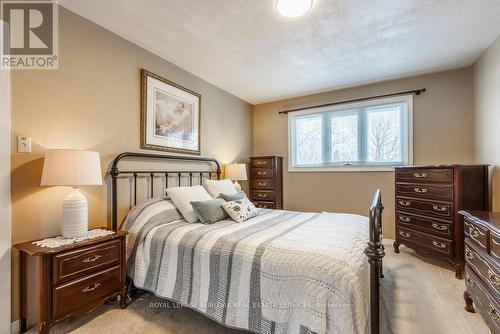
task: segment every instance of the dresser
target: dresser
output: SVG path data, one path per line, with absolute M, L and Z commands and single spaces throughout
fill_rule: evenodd
M 466 290 L 464 293 L 464 297 L 466 305 L 465 309 L 470 312 L 478 312 L 482 316 L 492 333 L 500 334 L 500 213 L 487 212 L 483 211 L 459 211 L 463 216 L 465 244 L 465 282 Z
M 258 207 L 262 208 L 283 209 L 282 168 L 282 157 L 276 156 L 259 156 L 259 157 L 250 157 L 250 196 L 253 203 Z
M 458 210 L 489 210 L 488 165 L 442 165 L 440 166 L 414 166 L 396 167 L 395 184 L 395 211 L 396 233 L 394 245 L 395 252 L 399 254 L 399 246 L 403 244 L 423 256 L 444 259 L 455 265 L 456 278 L 463 278 L 464 259 L 463 226 Z
M 70 244 L 54 248 L 42 247 L 34 244 L 30 241 L 14 245 L 19 251 L 20 285 L 20 333 L 25 331 L 34 324 L 40 334 L 48 333 L 51 326 L 55 323 L 67 318 L 88 314 L 96 309 L 110 298 L 120 294 L 120 308 L 126 308 L 126 278 L 125 251 L 126 232 L 118 231 L 113 234 Z

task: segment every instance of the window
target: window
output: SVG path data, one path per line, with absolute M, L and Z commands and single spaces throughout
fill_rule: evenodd
M 412 96 L 404 96 L 358 103 L 340 105 L 332 107 L 313 108 L 289 114 L 289 166 L 291 171 L 322 171 L 327 170 L 336 171 L 371 170 L 390 170 L 391 166 L 412 164 Z

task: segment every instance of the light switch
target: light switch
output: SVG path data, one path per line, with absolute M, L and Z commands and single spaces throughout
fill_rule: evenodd
M 17 152 L 20 153 L 31 153 L 31 138 L 29 137 L 18 136 L 17 139 Z

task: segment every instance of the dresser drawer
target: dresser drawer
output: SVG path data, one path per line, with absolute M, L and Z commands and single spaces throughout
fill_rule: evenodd
M 273 169 L 259 168 L 251 169 L 252 179 L 263 178 L 273 178 Z
M 271 158 L 252 158 L 251 161 L 251 167 L 273 167 L 273 159 Z
M 273 189 L 274 187 L 274 181 L 271 179 L 254 179 L 252 182 L 252 188 L 255 189 Z
M 411 184 L 396 184 L 397 195 L 403 196 L 414 197 L 418 197 L 443 201 L 453 201 L 453 185 L 445 185 Z
M 495 296 L 492 296 L 488 289 L 470 266 L 466 264 L 465 271 L 465 282 L 466 288 L 470 296 L 473 300 L 475 310 L 480 313 L 490 329 L 492 333 L 500 333 L 500 306 Z
M 53 257 L 53 279 L 54 285 L 89 273 L 103 267 L 118 264 L 120 259 L 121 250 L 120 241 L 118 240 L 114 240 L 104 243 L 58 254 Z
M 465 257 L 466 261 L 489 287 L 493 291 L 500 295 L 500 268 L 489 259 L 489 256 L 472 244 L 471 240 L 466 238 L 465 243 Z
M 400 226 L 397 229 L 397 237 L 400 242 L 404 244 L 410 244 L 412 249 L 423 255 L 429 255 L 448 258 L 452 258 L 454 254 L 453 249 L 453 241 L 422 232 L 417 231 L 412 229 L 404 228 Z
M 259 208 L 274 209 L 274 202 L 268 202 L 254 201 L 253 204 L 257 207 Z
M 410 211 L 419 214 L 434 216 L 453 219 L 453 208 L 451 203 L 446 203 L 406 198 L 398 196 L 396 200 L 397 209 L 399 210 Z
M 436 182 L 441 183 L 445 183 L 449 184 L 453 183 L 453 168 L 401 168 L 397 169 L 396 178 L 396 182 L 421 183 L 432 183 Z
M 262 201 L 272 201 L 274 198 L 274 193 L 273 191 L 255 190 L 252 193 L 252 198 L 253 200 Z
M 490 255 L 493 257 L 498 261 L 500 258 L 500 236 L 499 236 L 494 233 L 490 233 Z
M 464 231 L 465 237 L 471 239 L 472 243 L 478 246 L 479 248 L 488 253 L 488 243 L 489 231 L 485 228 L 473 222 L 466 218 L 464 218 Z
M 416 229 L 432 234 L 439 235 L 445 237 L 450 237 L 454 234 L 453 231 L 453 223 L 450 222 L 422 217 L 405 212 L 401 211 L 396 211 L 396 220 L 398 225 L 403 227 Z
M 116 266 L 88 276 L 68 282 L 53 289 L 53 304 L 52 309 L 54 318 L 59 318 L 64 315 L 71 313 L 78 309 L 82 313 L 82 306 L 89 305 L 89 311 L 96 306 L 94 303 L 109 295 L 120 292 L 120 267 Z

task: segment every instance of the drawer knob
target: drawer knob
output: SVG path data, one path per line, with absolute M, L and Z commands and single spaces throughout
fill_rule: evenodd
M 470 260 L 474 259 L 474 256 L 472 252 L 468 249 L 465 250 L 465 255 L 466 259 Z
M 427 173 L 417 173 L 417 172 L 413 174 L 415 176 L 413 177 L 420 178 L 425 178 L 427 177 Z
M 498 286 L 500 286 L 500 278 L 497 276 L 495 274 L 492 270 L 488 270 L 488 277 L 492 284 Z
M 474 281 L 472 280 L 468 274 L 466 274 L 465 281 L 465 285 L 469 287 L 475 287 L 476 285 Z
M 93 284 L 88 286 L 82 290 L 82 293 L 88 293 L 93 291 L 99 288 L 102 285 L 99 283 L 95 283 Z
M 411 234 L 409 233 L 405 233 L 407 232 L 400 231 L 399 234 L 401 236 L 407 238 L 411 237 Z
M 402 206 L 406 206 L 404 207 L 410 206 L 411 202 L 409 201 L 405 201 L 399 200 L 398 203 Z
M 436 242 L 438 241 L 434 241 L 432 242 L 435 247 L 443 249 L 446 248 L 446 244 L 444 243 Z
M 447 210 L 447 206 L 433 205 L 433 209 L 436 211 L 441 212 L 443 212 Z
M 488 309 L 488 313 L 490 316 L 494 321 L 498 321 L 500 320 L 500 316 L 498 312 L 494 306 L 490 303 Z
M 475 228 L 471 227 L 469 227 L 469 235 L 473 238 L 477 238 L 479 234 L 477 230 Z
M 437 224 L 438 223 L 433 223 L 432 226 L 435 229 L 441 231 L 447 231 L 448 229 L 449 228 L 445 225 Z
M 411 220 L 411 218 L 400 215 L 399 218 L 400 221 L 405 222 L 410 222 Z
M 84 263 L 91 263 L 96 261 L 102 257 L 101 255 L 95 254 L 95 255 L 87 257 L 87 258 L 82 261 Z
M 414 191 L 417 193 L 427 193 L 428 189 L 426 188 L 424 188 L 414 187 Z

